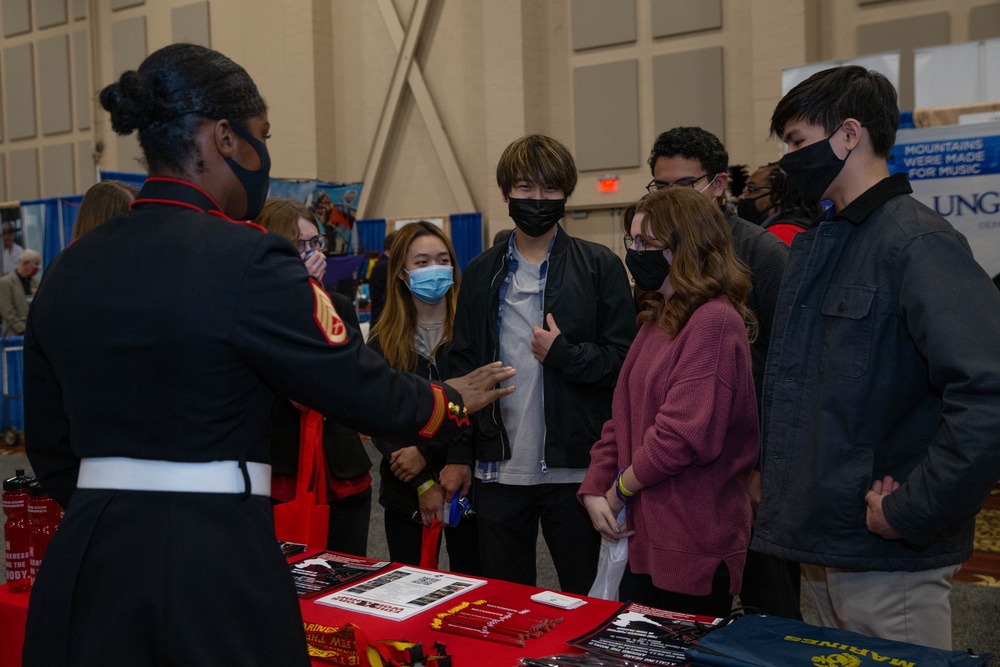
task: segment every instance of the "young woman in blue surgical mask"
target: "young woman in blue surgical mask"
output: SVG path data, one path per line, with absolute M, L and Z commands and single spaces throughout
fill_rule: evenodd
M 460 277 L 452 245 L 442 230 L 429 222 L 419 220 L 398 230 L 390 250 L 385 310 L 371 332 L 368 345 L 383 356 L 391 366 L 439 381 L 449 376 L 448 360 Z M 444 507 L 445 492 L 437 481 L 442 469 L 449 465 L 468 466 L 450 460 L 448 448 L 430 448 L 418 437 L 409 442 L 388 442 L 373 437 L 373 442 L 383 455 L 380 467 L 381 482 L 379 502 L 385 509 L 384 522 L 390 559 L 415 565 L 420 565 L 423 526 L 431 526 Z M 480 568 L 476 521 L 470 517 L 459 520 L 457 525 L 443 529 L 451 571 L 479 575 Z

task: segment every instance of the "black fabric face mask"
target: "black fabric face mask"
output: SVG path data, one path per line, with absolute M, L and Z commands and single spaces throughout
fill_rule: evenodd
M 630 248 L 626 250 L 626 265 L 632 275 L 636 285 L 640 290 L 653 291 L 658 290 L 663 284 L 670 272 L 671 265 L 664 255 L 662 249 L 648 249 L 641 253 Z
M 230 125 L 234 132 L 249 143 L 259 157 L 261 166 L 260 170 L 248 170 L 229 157 L 224 158 L 226 162 L 234 173 L 246 192 L 247 200 L 247 208 L 242 219 L 247 220 L 253 220 L 260 212 L 266 200 L 269 188 L 269 172 L 271 164 L 266 144 L 256 138 L 247 130 L 238 124 L 231 121 Z
M 779 162 L 779 166 L 787 173 L 794 186 L 798 189 L 806 205 L 815 205 L 821 200 L 824 194 L 843 168 L 850 153 L 841 161 L 832 148 L 829 140 L 842 128 L 838 127 L 828 138 L 790 153 L 786 153 Z
M 532 237 L 538 237 L 544 235 L 564 216 L 566 199 L 552 200 L 518 199 L 511 197 L 508 201 L 509 215 L 521 231 Z
M 767 212 L 758 210 L 756 206 L 756 200 L 769 196 L 769 192 L 755 197 L 748 197 L 737 201 L 737 216 L 754 224 L 760 225 L 767 217 Z

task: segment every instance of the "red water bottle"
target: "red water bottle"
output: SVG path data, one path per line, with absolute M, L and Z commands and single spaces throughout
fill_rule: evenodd
M 30 538 L 27 512 L 28 488 L 31 479 L 24 475 L 24 469 L 17 469 L 15 476 L 3 482 L 3 509 L 8 518 L 4 525 L 6 557 L 6 576 L 9 588 L 13 592 L 24 592 L 30 590 L 29 567 Z
M 44 491 L 40 482 L 36 480 L 30 483 L 29 487 L 28 508 L 29 530 L 29 578 L 33 583 L 45 553 L 60 520 L 60 507 Z

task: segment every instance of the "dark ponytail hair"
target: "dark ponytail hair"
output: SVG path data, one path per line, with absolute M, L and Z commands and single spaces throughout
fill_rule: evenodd
M 194 132 L 201 117 L 216 120 L 226 119 L 233 123 L 245 124 L 246 119 L 265 113 L 267 107 L 252 79 L 242 67 L 218 52 L 194 44 L 174 44 L 158 50 L 146 58 L 137 70 L 124 72 L 118 81 L 104 88 L 100 94 L 101 106 L 111 113 L 112 127 L 117 134 L 126 135 L 138 129 L 140 143 L 150 171 L 168 170 L 183 173 L 188 160 L 195 151 Z

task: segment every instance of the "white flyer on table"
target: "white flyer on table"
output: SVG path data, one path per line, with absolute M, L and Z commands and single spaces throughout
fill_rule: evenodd
M 408 566 L 403 566 L 315 600 L 318 603 L 391 619 L 403 620 L 456 597 L 486 583 L 485 580 L 464 577 L 448 573 L 426 570 Z

